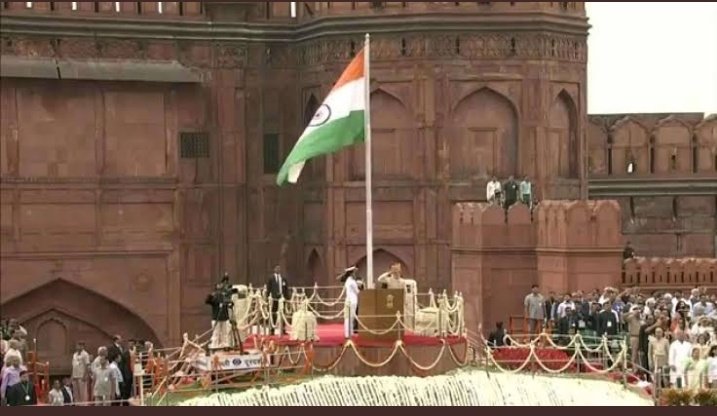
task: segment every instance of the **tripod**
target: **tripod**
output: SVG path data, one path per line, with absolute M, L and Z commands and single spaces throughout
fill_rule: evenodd
M 234 343 L 234 344 L 239 346 L 239 351 L 242 356 L 244 354 L 244 350 L 243 345 L 236 322 L 232 320 L 231 323 L 232 331 L 232 335 Z

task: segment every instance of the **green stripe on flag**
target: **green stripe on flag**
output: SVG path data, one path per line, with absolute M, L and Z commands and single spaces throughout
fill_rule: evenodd
M 291 152 L 282 166 L 277 177 L 277 185 L 281 186 L 287 181 L 290 167 L 297 164 L 318 156 L 333 153 L 344 147 L 350 146 L 364 141 L 364 110 L 359 111 L 352 111 L 345 117 L 337 119 L 317 128 L 295 145 Z

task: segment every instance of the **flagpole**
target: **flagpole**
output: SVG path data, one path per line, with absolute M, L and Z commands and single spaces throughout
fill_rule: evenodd
M 366 248 L 367 270 L 366 272 L 367 286 L 370 289 L 374 287 L 373 280 L 374 275 L 373 262 L 373 232 L 372 209 L 372 157 L 371 134 L 371 117 L 370 94 L 370 36 L 367 32 L 365 36 L 364 59 L 364 75 L 366 84 L 365 89 L 365 110 L 364 123 L 365 145 L 365 175 L 366 197 Z

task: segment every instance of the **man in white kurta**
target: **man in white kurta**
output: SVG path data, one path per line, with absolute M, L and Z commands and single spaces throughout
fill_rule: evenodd
M 353 273 L 355 271 L 350 271 L 344 284 L 346 300 L 345 301 L 347 309 L 344 315 L 344 334 L 346 339 L 350 339 L 354 331 L 354 320 L 355 320 L 358 303 L 358 299 L 359 289 Z
M 682 381 L 682 385 L 684 388 L 684 378 L 685 366 L 691 355 L 692 348 L 692 344 L 687 341 L 687 337 L 685 333 L 681 331 L 676 333 L 677 339 L 670 345 L 668 361 L 670 368 L 670 383 L 675 386 L 679 377 Z
M 496 177 L 492 177 L 491 181 L 488 182 L 486 188 L 486 200 L 490 203 L 496 203 L 496 198 L 501 192 L 501 184 Z
M 380 275 L 377 280 L 379 284 L 380 283 L 386 285 L 386 288 L 391 289 L 405 289 L 405 283 L 402 277 L 401 265 L 397 263 L 392 265 L 388 271 Z

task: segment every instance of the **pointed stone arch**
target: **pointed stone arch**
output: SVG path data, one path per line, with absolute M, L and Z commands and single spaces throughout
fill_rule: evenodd
M 579 175 L 579 146 L 577 126 L 577 110 L 572 98 L 565 90 L 561 90 L 553 101 L 550 108 L 548 120 L 549 122 L 547 150 L 545 163 L 556 176 L 566 178 L 577 178 Z
M 455 106 L 446 130 L 449 142 L 450 174 L 452 178 L 461 179 L 486 178 L 492 175 L 503 177 L 518 175 L 518 137 L 519 133 L 518 112 L 511 100 L 502 94 L 485 86 L 465 96 Z
M 36 346 L 37 354 L 42 360 L 50 362 L 53 367 L 58 367 L 58 360 L 71 354 L 72 348 L 68 333 L 68 327 L 65 321 L 55 316 L 45 316 L 43 321 L 37 324 L 37 329 L 33 332 L 33 336 L 37 341 Z
M 693 149 L 693 132 L 691 126 L 673 115 L 660 120 L 653 129 L 651 136 L 652 142 L 650 147 L 651 167 L 650 173 L 667 173 L 672 172 L 691 173 L 692 169 Z
M 307 278 L 306 285 L 312 285 L 315 283 L 321 284 L 326 278 L 326 271 L 322 260 L 317 250 L 318 249 L 313 248 L 310 252 L 306 262 Z
M 85 341 L 90 352 L 100 346 L 109 344 L 112 334 L 119 334 L 125 337 L 151 341 L 157 346 L 161 346 L 161 342 L 154 329 L 147 324 L 143 318 L 111 299 L 63 279 L 57 279 L 8 300 L 2 304 L 3 315 L 16 317 L 30 333 L 42 336 L 43 330 L 55 339 L 37 341 L 43 345 L 58 344 L 64 343 L 65 347 L 56 346 L 46 351 L 50 356 L 38 358 L 52 362 L 52 370 L 60 373 L 68 371 L 71 358 L 72 345 L 79 340 Z M 60 326 L 66 330 L 59 332 Z
M 717 172 L 717 114 L 712 114 L 699 123 L 694 129 L 696 142 L 695 169 L 698 173 L 710 173 Z
M 649 159 L 650 135 L 646 126 L 631 116 L 627 116 L 617 121 L 611 128 L 610 131 L 613 142 L 612 146 L 611 163 L 613 173 L 618 174 L 628 174 L 628 167 L 632 162 L 634 171 L 632 173 L 644 174 L 649 172 Z
M 372 158 L 373 176 L 378 179 L 407 179 L 414 176 L 416 152 L 415 146 L 416 134 L 410 111 L 399 97 L 381 88 L 376 88 L 371 94 Z M 361 144 L 351 147 L 351 160 L 349 164 L 349 176 L 351 180 L 365 180 L 365 146 Z

